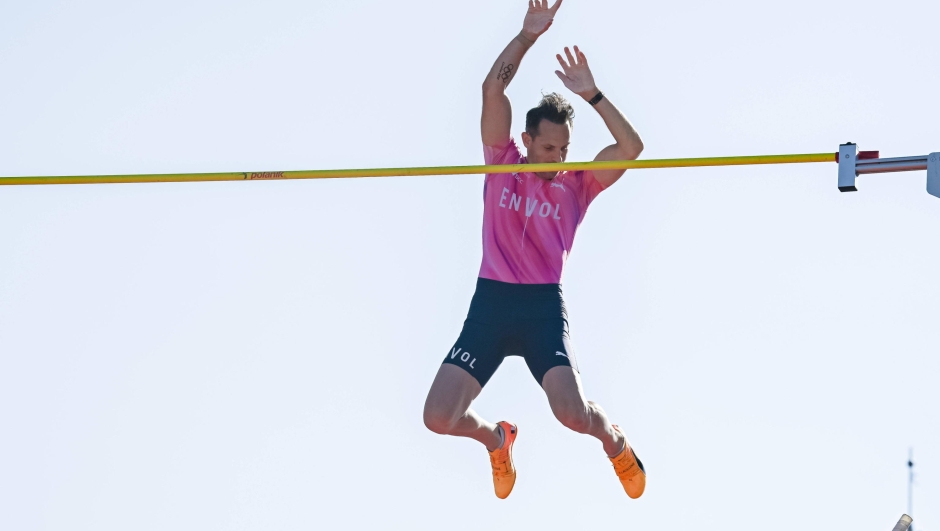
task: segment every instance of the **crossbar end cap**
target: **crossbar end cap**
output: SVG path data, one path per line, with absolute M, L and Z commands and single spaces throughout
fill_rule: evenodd
M 892 531 L 907 531 L 910 527 L 913 521 L 911 517 L 904 513 Z
M 930 153 L 928 157 L 927 182 L 927 189 L 928 193 L 936 197 L 940 198 L 940 152 Z

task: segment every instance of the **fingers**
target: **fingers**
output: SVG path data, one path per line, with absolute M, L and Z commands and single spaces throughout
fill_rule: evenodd
M 565 85 L 567 87 L 572 81 L 569 77 L 560 71 L 555 70 L 555 72 L 558 77 Z
M 587 66 L 587 61 L 586 56 L 580 51 L 579 47 L 575 46 L 573 55 L 570 48 L 566 47 L 563 49 L 567 58 L 567 63 L 565 62 L 560 54 L 556 54 L 556 57 L 567 73 L 567 69 L 577 66 Z
M 561 0 L 557 1 L 555 6 L 549 8 L 548 4 L 548 0 L 529 0 L 529 9 L 538 10 L 551 10 L 552 12 L 557 11 L 557 7 L 561 2 Z
M 567 47 L 566 46 L 564 50 L 569 64 L 572 66 L 576 65 L 577 63 L 569 48 Z
M 574 47 L 575 54 L 578 59 L 580 65 L 581 64 L 587 65 L 587 60 L 585 55 L 580 50 L 579 48 L 576 44 Z
M 562 3 L 562 0 L 557 0 L 553 6 L 549 9 L 551 10 L 553 15 L 557 12 Z

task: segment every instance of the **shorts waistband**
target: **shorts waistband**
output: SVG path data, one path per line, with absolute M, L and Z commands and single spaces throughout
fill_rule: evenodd
M 564 303 L 561 284 L 514 284 L 482 278 L 478 278 L 475 292 L 470 307 L 468 318 L 483 321 L 515 319 L 568 319 Z
M 477 289 L 485 289 L 490 290 L 495 293 L 502 293 L 516 295 L 558 294 L 560 295 L 562 291 L 561 284 L 521 284 L 498 281 L 481 277 L 477 277 Z

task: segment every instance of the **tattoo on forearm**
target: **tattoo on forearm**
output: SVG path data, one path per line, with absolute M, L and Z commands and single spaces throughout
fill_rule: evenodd
M 502 80 L 504 84 L 508 84 L 513 75 L 515 68 L 513 64 L 507 64 L 503 62 L 499 70 L 496 78 Z

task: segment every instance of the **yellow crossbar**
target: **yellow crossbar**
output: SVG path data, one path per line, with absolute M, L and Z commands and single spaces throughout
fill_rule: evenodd
M 294 171 L 209 173 L 113 175 L 15 177 L 0 177 L 0 185 L 89 184 L 118 183 L 183 182 L 301 179 L 351 178 L 374 177 L 452 175 L 499 173 L 542 172 L 591 170 L 698 167 L 803 163 L 836 162 L 836 154 L 832 153 L 697 158 L 619 161 L 494 165 L 395 168 L 351 169 Z

